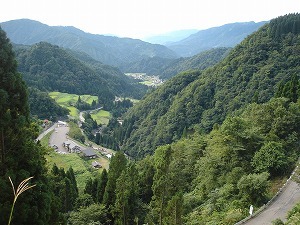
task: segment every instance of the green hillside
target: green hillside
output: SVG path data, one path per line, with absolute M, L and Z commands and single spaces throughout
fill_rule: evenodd
M 76 163 L 77 157 L 62 157 L 35 141 L 39 129 L 29 116 L 28 90 L 19 72 L 11 44 L 5 33 L 0 29 L 0 182 L 0 224 L 5 224 L 12 219 L 12 224 L 36 225 L 83 224 L 124 225 L 128 224 L 171 225 L 234 225 L 249 215 L 249 208 L 252 204 L 255 213 L 278 193 L 286 193 L 289 189 L 280 189 L 299 162 L 300 150 L 300 13 L 280 17 L 271 21 L 232 50 L 227 57 L 213 67 L 200 71 L 189 71 L 179 74 L 152 91 L 127 112 L 123 121 L 119 116 L 133 105 L 127 98 L 113 103 L 112 117 L 106 127 L 102 127 L 96 135 L 88 134 L 99 143 L 109 144 L 126 152 L 121 151 L 111 152 L 101 146 L 93 150 L 110 159 L 109 170 L 101 169 L 91 148 L 83 154 L 89 164 L 89 173 L 81 169 L 87 165 Z M 92 78 L 96 87 L 104 80 L 98 80 L 92 61 L 86 68 L 86 63 L 58 48 L 45 43 L 29 47 L 20 47 L 18 56 L 28 82 L 46 90 L 78 88 L 77 92 L 84 92 L 83 88 L 90 86 L 91 91 L 98 91 L 110 98 L 114 98 L 112 87 L 99 86 L 100 90 L 85 81 L 83 77 Z M 95 105 L 96 96 L 103 101 L 97 94 L 93 97 L 79 93 L 82 97 L 55 92 L 55 96 L 62 96 L 61 103 L 78 100 L 78 107 L 85 108 L 84 100 Z M 271 218 L 270 224 L 297 224 L 299 212 L 299 204 L 289 216 L 287 223 Z M 87 113 L 82 128 L 86 132 L 96 124 Z M 60 160 L 51 168 L 46 167 L 47 161 Z M 91 162 L 102 172 L 98 173 L 90 167 Z M 44 97 L 45 93 L 35 92 L 33 96 L 38 95 Z M 57 107 L 49 101 L 48 107 Z M 299 180 L 299 171 L 293 175 Z M 76 125 L 70 121 L 69 126 Z
M 80 57 L 75 54 L 71 54 L 63 49 L 45 42 L 40 43 L 30 47 L 18 46 L 16 48 L 16 55 L 18 62 L 19 71 L 23 74 L 23 77 L 29 87 L 34 87 L 43 91 L 57 91 L 78 94 L 86 94 L 97 95 L 100 93 L 107 92 L 107 95 L 120 96 L 126 96 L 141 97 L 145 91 L 145 87 L 143 87 L 127 77 L 118 70 L 118 69 L 105 65 L 87 57 L 83 60 L 80 60 Z M 90 65 L 92 61 L 94 65 Z
M 119 66 L 125 64 L 143 59 L 144 58 L 150 58 L 154 56 L 165 58 L 176 58 L 176 54 L 166 47 L 162 45 L 152 44 L 135 39 L 127 38 L 121 38 L 112 36 L 98 35 L 87 33 L 74 27 L 53 26 L 49 26 L 36 21 L 25 19 L 15 20 L 1 23 L 1 27 L 5 31 L 12 42 L 17 44 L 32 45 L 41 42 L 46 42 L 76 51 L 84 52 L 96 60 L 109 65 Z
M 234 48 L 224 60 L 212 68 L 197 74 L 189 72 L 179 75 L 147 96 L 128 112 L 124 122 L 124 132 L 123 149 L 133 157 L 142 157 L 153 152 L 157 146 L 173 142 L 181 137 L 185 131 L 191 132 L 196 129 L 205 132 L 210 131 L 214 124 L 221 124 L 227 116 L 252 102 L 263 103 L 271 99 L 274 95 L 280 82 L 285 83 L 290 80 L 292 75 L 298 75 L 300 71 L 300 41 L 299 14 L 293 14 L 288 16 L 275 19 L 255 33 L 244 40 L 241 44 Z M 178 79 L 191 80 L 178 88 Z
M 36 116 L 41 119 L 49 119 L 54 121 L 58 119 L 58 117 L 63 117 L 67 115 L 72 110 L 68 110 L 68 109 L 63 107 L 56 102 L 51 98 L 49 97 L 48 93 L 39 91 L 38 89 L 34 88 L 28 88 L 29 93 L 29 97 L 28 101 L 30 109 L 30 112 L 32 116 Z
M 228 116 L 220 126 L 216 126 L 209 134 L 204 135 L 194 134 L 168 145 L 158 147 L 153 156 L 144 158 L 140 163 L 143 167 L 142 172 L 149 172 L 149 162 L 154 168 L 152 188 L 153 193 L 150 203 L 150 210 L 147 219 L 156 225 L 160 219 L 160 215 L 169 224 L 173 224 L 176 211 L 176 218 L 183 224 L 192 225 L 197 224 L 232 225 L 243 219 L 249 215 L 249 206 L 253 204 L 256 213 L 262 205 L 267 203 L 284 183 L 295 166 L 300 153 L 298 142 L 300 138 L 299 131 L 300 107 L 299 103 L 290 102 L 285 98 L 278 98 L 262 104 L 253 103 L 249 105 L 237 116 Z M 149 177 L 141 178 L 145 181 L 144 185 L 149 185 Z M 179 210 L 173 211 L 170 208 Z
M 203 51 L 210 50 L 208 49 L 219 47 L 234 47 L 238 44 L 249 35 L 258 30 L 262 26 L 267 22 L 260 22 L 256 23 L 252 21 L 253 22 L 244 22 L 227 24 L 217 27 L 210 28 L 205 30 L 201 30 L 180 41 L 167 44 L 166 46 L 171 49 L 175 52 L 180 56 L 184 57 L 191 56 L 195 55 Z
M 191 57 L 183 57 L 176 59 L 165 59 L 157 57 L 154 57 L 150 59 L 144 59 L 127 65 L 122 68 L 121 67 L 122 71 L 129 72 L 133 72 L 140 73 L 138 72 L 146 73 L 150 75 L 156 75 L 165 80 L 170 78 L 181 72 L 189 70 L 202 70 L 214 65 L 223 59 L 228 53 L 230 48 L 213 48 L 215 49 L 208 50 Z

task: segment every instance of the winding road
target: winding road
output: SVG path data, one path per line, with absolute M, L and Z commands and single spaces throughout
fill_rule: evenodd
M 282 189 L 282 192 L 277 195 L 274 199 L 262 212 L 250 219 L 244 222 L 237 224 L 250 225 L 272 225 L 272 221 L 276 220 L 278 218 L 285 222 L 287 221 L 286 216 L 287 218 L 288 213 L 296 204 L 300 202 L 300 188 L 299 184 L 294 181 L 291 178 Z

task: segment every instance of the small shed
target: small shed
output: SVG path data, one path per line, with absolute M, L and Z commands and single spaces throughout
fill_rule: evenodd
M 83 155 L 88 158 L 92 159 L 97 157 L 97 155 L 94 150 L 93 148 L 88 148 L 84 150 L 82 150 Z

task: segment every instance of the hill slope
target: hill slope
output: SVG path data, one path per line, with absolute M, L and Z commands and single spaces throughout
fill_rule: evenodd
M 62 47 L 84 52 L 100 62 L 111 65 L 117 66 L 142 59 L 157 56 L 165 58 L 175 58 L 176 54 L 165 46 L 152 44 L 139 40 L 127 38 L 121 38 L 109 36 L 89 34 L 73 27 L 61 27 L 49 26 L 36 21 L 25 19 L 17 20 L 5 22 L 0 24 L 2 28 L 13 43 L 19 44 L 30 45 L 43 41 Z
M 193 34 L 199 31 L 195 29 L 190 29 L 186 30 L 179 30 L 166 33 L 154 36 L 152 36 L 142 39 L 144 40 L 151 43 L 156 44 L 160 44 L 165 45 L 170 44 L 174 42 L 177 42 L 181 40 L 186 38 L 192 34 Z
M 89 94 L 96 95 L 105 91 L 109 94 L 116 95 L 137 97 L 141 97 L 141 93 L 146 91 L 139 87 L 142 85 L 133 84 L 134 81 L 130 79 L 119 71 L 118 69 L 94 61 L 88 57 L 86 57 L 84 62 L 74 56 L 63 49 L 44 42 L 28 47 L 29 46 L 16 47 L 16 59 L 17 57 L 19 71 L 23 74 L 24 79 L 29 87 L 34 87 L 42 91 L 57 91 L 78 94 Z M 90 65 L 86 64 L 90 61 Z
M 132 109 L 127 115 L 124 122 L 125 137 L 123 149 L 132 156 L 141 157 L 153 152 L 156 147 L 176 140 L 182 136 L 185 131 L 194 130 L 210 131 L 215 123 L 221 123 L 226 116 L 251 102 L 263 103 L 268 101 L 274 94 L 280 82 L 287 82 L 292 76 L 300 73 L 300 14 L 294 14 L 275 19 L 255 33 L 244 40 L 241 44 L 234 48 L 224 60 L 215 66 L 201 73 L 186 73 L 172 79 L 149 95 Z M 179 79 L 190 80 L 177 89 Z
M 240 43 L 242 40 L 265 24 L 267 22 L 261 22 L 257 23 L 253 22 L 247 22 L 243 23 L 236 23 L 228 24 L 218 27 L 211 28 L 204 30 L 202 30 L 180 41 L 165 45 L 181 56 L 187 57 L 188 56 L 192 56 L 199 53 L 199 52 L 207 50 L 212 48 L 223 47 L 233 47 Z
M 123 71 L 128 72 L 133 72 L 140 73 L 138 72 L 146 73 L 150 75 L 158 75 L 160 78 L 165 80 L 170 78 L 181 72 L 189 70 L 197 70 L 195 69 L 201 70 L 205 69 L 217 63 L 228 54 L 229 48 L 217 48 L 206 51 L 202 52 L 194 56 L 190 57 L 184 57 L 176 59 L 165 59 L 157 57 L 154 57 L 150 59 L 145 59 L 138 62 L 128 64 L 126 67 L 122 68 Z

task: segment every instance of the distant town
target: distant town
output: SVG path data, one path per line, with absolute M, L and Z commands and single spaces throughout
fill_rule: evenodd
M 125 73 L 125 75 L 132 77 L 135 79 L 141 80 L 141 82 L 139 82 L 148 86 L 158 86 L 162 84 L 163 82 L 159 77 L 159 76 L 152 75 L 148 75 L 145 73 Z

